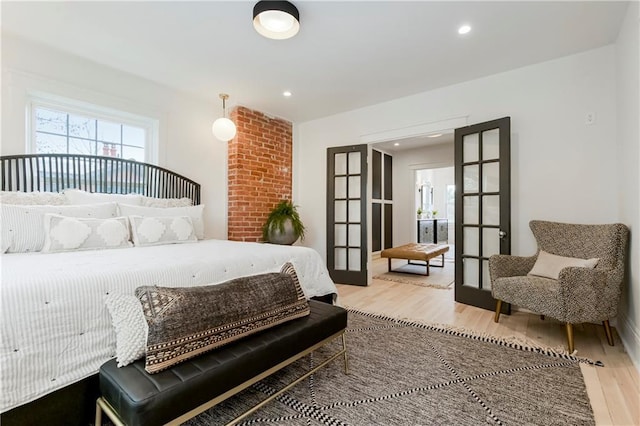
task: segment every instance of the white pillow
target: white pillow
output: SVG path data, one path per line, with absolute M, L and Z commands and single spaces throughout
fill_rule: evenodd
M 137 297 L 133 295 L 117 294 L 109 294 L 104 297 L 106 306 L 111 316 L 116 335 L 116 358 L 118 367 L 123 367 L 145 356 L 148 331 L 148 326 L 143 313 L 142 306 Z
M 555 279 L 559 279 L 559 274 L 562 269 L 566 267 L 576 267 L 595 268 L 599 260 L 599 258 L 585 259 L 566 257 L 556 255 L 540 250 L 536 261 L 532 269 L 528 274 L 529 275 L 538 276 Z
M 37 191 L 31 192 L 9 191 L 2 191 L 0 194 L 0 202 L 5 204 L 22 205 L 65 205 L 65 198 L 62 193 L 48 192 L 41 192 Z
M 124 217 L 105 219 L 83 218 L 76 218 L 50 214 L 46 214 L 44 218 L 45 240 L 42 252 L 53 252 L 78 250 L 123 248 L 131 246 L 128 219 Z
M 192 221 L 189 216 L 146 217 L 131 215 L 129 219 L 131 225 L 133 242 L 137 246 L 143 246 L 193 242 L 197 242 Z
M 138 194 L 122 194 L 100 193 L 94 193 L 76 189 L 65 189 L 63 193 L 67 204 L 72 205 L 79 205 L 101 203 L 109 202 L 124 203 L 132 205 L 142 205 L 142 195 Z
M 160 208 L 135 206 L 124 204 L 119 204 L 120 215 L 125 216 L 159 217 L 178 217 L 187 216 L 191 218 L 197 239 L 204 239 L 204 228 L 203 213 L 204 205 L 200 205 L 187 207 Z
M 103 219 L 117 217 L 117 203 L 103 203 L 102 204 L 73 206 L 23 206 L 2 204 L 1 208 L 3 249 L 6 241 L 10 242 L 7 249 L 7 253 L 20 253 L 41 251 L 45 241 L 44 216 L 48 213 L 71 217 L 98 218 Z
M 193 205 L 192 201 L 189 197 L 177 198 L 157 198 L 142 196 L 142 206 L 149 207 L 165 208 L 178 207 L 188 207 Z

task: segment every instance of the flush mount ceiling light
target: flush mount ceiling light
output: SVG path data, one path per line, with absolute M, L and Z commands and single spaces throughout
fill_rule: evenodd
M 259 2 L 254 6 L 253 13 L 253 25 L 257 32 L 265 37 L 278 40 L 291 38 L 297 34 L 300 28 L 299 11 L 293 4 L 287 1 L 272 1 L 264 0 Z
M 227 142 L 234 138 L 236 134 L 236 127 L 232 120 L 226 118 L 226 101 L 230 96 L 227 94 L 221 94 L 218 96 L 222 99 L 223 105 L 223 116 L 215 121 L 212 126 L 212 131 L 214 136 L 218 139 L 222 141 Z

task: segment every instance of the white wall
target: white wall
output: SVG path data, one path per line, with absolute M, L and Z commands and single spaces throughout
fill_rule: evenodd
M 2 155 L 25 153 L 25 133 L 26 101 L 28 94 L 38 92 L 69 98 L 157 119 L 160 124 L 159 165 L 189 177 L 202 185 L 202 202 L 205 206 L 207 237 L 226 239 L 227 188 L 226 183 L 226 145 L 214 139 L 211 133 L 211 124 L 217 113 L 217 104 L 210 104 L 186 94 L 154 83 L 50 48 L 2 33 L 2 123 L 0 149 Z
M 294 134 L 294 198 L 309 231 L 304 244 L 315 248 L 322 256 L 326 256 L 325 232 L 326 224 L 326 147 L 355 144 L 368 135 L 467 115 L 470 124 L 508 116 L 512 117 L 512 253 L 528 255 L 535 251 L 535 242 L 528 227 L 531 218 L 584 223 L 602 223 L 618 221 L 616 132 L 615 65 L 615 46 L 611 45 L 575 55 L 400 99 L 297 125 Z M 597 123 L 589 126 L 585 124 L 585 115 L 590 112 L 596 113 Z M 399 237 L 403 232 L 395 220 L 394 235 Z M 394 154 L 394 169 L 402 167 Z
M 618 199 L 620 215 L 618 220 L 631 227 L 630 262 L 627 281 L 624 291 L 618 322 L 618 330 L 632 359 L 640 370 L 640 207 L 639 203 L 640 191 L 640 176 L 638 169 L 640 162 L 640 110 L 639 106 L 640 90 L 639 86 L 640 72 L 640 33 L 639 29 L 640 17 L 640 4 L 633 1 L 630 5 L 616 44 L 617 91 L 618 163 Z

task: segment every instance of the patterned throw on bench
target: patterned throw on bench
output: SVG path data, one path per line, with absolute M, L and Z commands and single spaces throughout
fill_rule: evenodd
M 310 314 L 309 305 L 301 288 L 294 268 L 290 263 L 286 263 L 279 273 L 270 273 L 238 278 L 221 284 L 201 287 L 175 288 L 144 286 L 136 289 L 136 296 L 140 299 L 149 329 L 146 354 L 145 369 L 148 373 L 156 373 L 188 359 L 246 336 L 288 321 L 305 316 Z

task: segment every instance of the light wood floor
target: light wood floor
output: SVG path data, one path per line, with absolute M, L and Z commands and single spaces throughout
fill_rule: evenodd
M 458 326 L 496 336 L 517 336 L 552 348 L 566 345 L 565 328 L 560 322 L 550 319 L 541 320 L 539 315 L 517 310 L 509 316 L 502 315 L 498 324 L 493 322 L 493 312 L 454 302 L 454 289 L 444 290 L 374 279 L 372 285 L 365 287 L 338 285 L 339 304 L 369 312 L 385 314 L 390 316 Z M 597 425 L 640 425 L 640 384 L 639 375 L 615 331 L 615 347 L 608 346 L 602 325 L 585 324 L 574 327 L 575 346 L 578 351 L 576 355 L 603 362 L 605 367 L 594 367 L 580 364 Z M 373 276 L 386 271 L 387 259 L 380 259 L 373 262 Z

